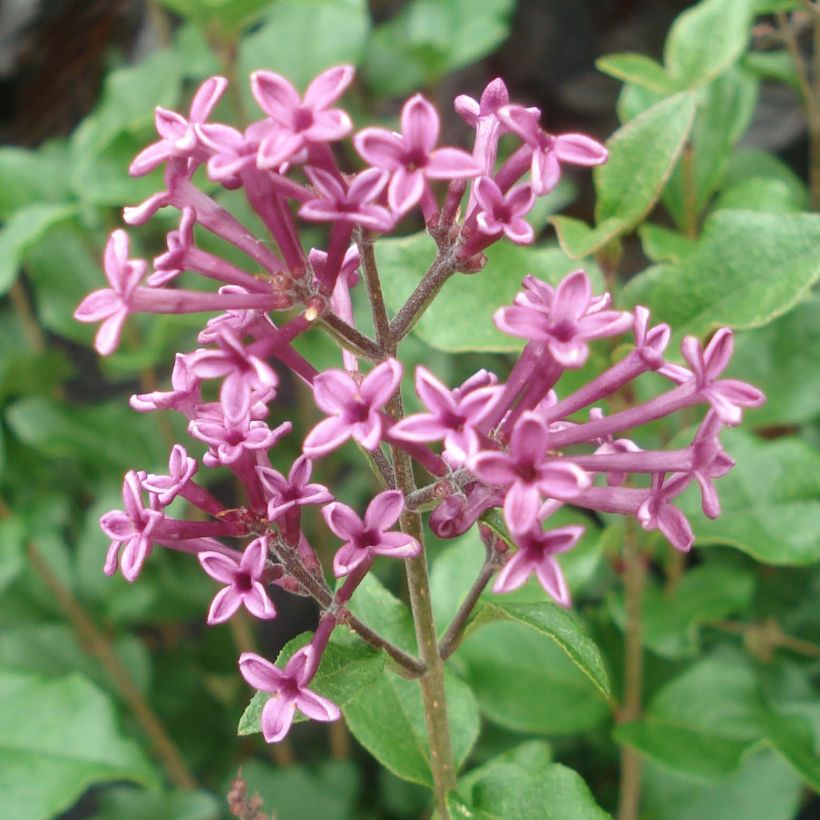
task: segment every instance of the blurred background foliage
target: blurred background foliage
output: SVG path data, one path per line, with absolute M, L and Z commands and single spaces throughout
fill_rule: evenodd
M 406 373 L 421 360 L 453 384 L 483 365 L 505 374 L 510 351 L 465 305 L 487 314 L 512 295 L 525 271 L 556 277 L 583 263 L 624 305 L 646 304 L 679 333 L 705 334 L 719 322 L 741 328 L 731 375 L 762 386 L 770 400 L 725 440 L 739 467 L 719 484 L 725 517 L 710 523 L 687 501 L 701 547 L 685 561 L 651 539 L 643 541 L 643 716 L 615 729 L 607 701 L 551 641 L 519 624 L 493 623 L 471 638 L 452 660 L 453 672 L 472 689 L 483 731 L 466 728 L 469 760 L 456 803 L 487 817 L 599 817 L 618 806 L 619 745 L 643 755 L 641 815 L 645 820 L 808 820 L 820 810 L 804 784 L 820 788 L 820 702 L 817 691 L 820 651 L 820 455 L 819 301 L 810 291 L 819 274 L 817 217 L 809 214 L 809 134 L 791 44 L 811 57 L 811 12 L 788 20 L 794 43 L 783 39 L 776 16 L 802 5 L 786 0 L 705 3 L 706 13 L 682 18 L 663 48 L 674 19 L 695 4 L 674 0 L 170 0 L 8 0 L 0 6 L 0 65 L 3 147 L 0 151 L 0 749 L 0 818 L 62 818 L 203 820 L 227 815 L 226 795 L 238 768 L 280 820 L 422 817 L 430 806 L 412 761 L 366 744 L 394 773 L 383 768 L 340 726 L 297 725 L 289 743 L 267 748 L 257 736 L 237 737 L 236 723 L 250 695 L 236 670 L 237 653 L 252 647 L 272 658 L 287 641 L 315 624 L 316 612 L 305 600 L 279 594 L 279 619 L 259 630 L 242 619 L 208 630 L 203 619 L 214 588 L 193 561 L 156 551 L 137 585 L 101 574 L 107 542 L 96 525 L 101 512 L 120 505 L 121 476 L 130 467 L 162 472 L 170 445 L 185 435 L 178 418 L 131 412 L 126 397 L 166 383 L 175 351 L 192 349 L 200 318 L 131 317 L 120 352 L 102 361 L 89 349 L 94 329 L 71 318 L 77 303 L 103 281 L 100 260 L 107 233 L 120 224 L 120 210 L 162 187 L 159 173 L 134 181 L 125 173 L 130 160 L 152 137 L 155 105 L 186 111 L 192 88 L 215 72 L 233 81 L 216 117 L 236 124 L 257 117 L 246 77 L 260 66 L 284 73 L 299 87 L 327 65 L 353 62 L 359 78 L 344 102 L 358 125 L 394 122 L 404 94 L 422 89 L 443 112 L 445 140 L 463 143 L 466 131 L 452 111 L 452 98 L 502 75 L 516 100 L 539 106 L 553 132 L 584 130 L 602 139 L 657 103 L 669 102 L 624 167 L 566 180 L 533 217 L 542 237 L 535 251 L 499 246 L 469 286 L 454 281 L 450 299 L 402 347 Z M 564 564 L 579 612 L 605 657 L 617 699 L 624 668 L 623 525 L 570 512 L 588 526 L 585 539 Z M 482 552 L 473 535 L 431 546 L 436 613 L 442 625 L 478 569 Z M 427 265 L 430 250 L 417 235 L 381 244 L 387 299 L 395 306 Z M 373 490 L 368 476 L 345 448 L 324 480 L 349 503 L 359 503 Z M 131 232 L 137 255 L 154 256 L 176 216 L 162 212 L 148 227 Z M 554 760 L 578 770 L 594 796 L 563 810 L 558 799 L 566 772 Z M 287 382 L 281 395 L 281 416 L 312 423 L 314 413 L 298 385 Z M 337 365 L 335 349 L 310 335 L 307 352 L 321 366 Z M 375 695 L 366 708 L 347 710 L 354 734 L 363 738 Z M 641 445 L 673 440 L 681 430 L 655 424 Z M 258 224 L 236 193 L 218 195 L 250 224 Z M 401 596 L 400 567 L 388 567 L 381 581 Z M 318 525 L 312 535 L 326 557 L 335 546 Z M 614 352 L 599 351 L 585 373 L 601 367 Z M 542 600 L 542 591 L 526 587 L 516 601 Z M 635 173 L 648 167 L 656 176 L 641 188 Z M 228 500 L 236 489 L 227 481 L 213 489 Z M 552 813 L 526 813 L 542 799 Z M 283 444 L 283 459 L 296 457 L 293 442 Z

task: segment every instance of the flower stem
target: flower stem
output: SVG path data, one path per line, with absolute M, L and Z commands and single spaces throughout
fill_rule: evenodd
M 443 660 L 450 656 L 458 647 L 463 632 L 468 620 L 480 597 L 497 568 L 497 562 L 493 560 L 493 555 L 489 554 L 481 570 L 447 629 L 439 644 L 439 654 Z
M 53 595 L 86 649 L 99 660 L 150 741 L 157 756 L 163 764 L 170 780 L 178 788 L 192 790 L 197 788 L 197 784 L 178 749 L 159 718 L 136 686 L 110 641 L 98 628 L 68 588 L 57 578 L 34 545 L 30 543 L 28 550 L 31 563 Z
M 409 332 L 449 278 L 456 270 L 457 250 L 452 247 L 445 250 L 440 250 L 436 258 L 419 283 L 415 290 L 390 323 L 390 331 L 393 338 L 396 343 L 404 337 Z
M 406 560 L 406 575 L 420 658 L 427 668 L 420 680 L 430 748 L 430 757 L 436 804 L 441 820 L 449 820 L 446 798 L 448 793 L 455 788 L 456 779 L 451 745 L 444 684 L 444 664 L 438 650 L 436 629 L 432 610 L 423 532 L 419 513 L 405 509 L 401 518 L 401 528 L 423 545 L 418 557 Z M 411 458 L 397 447 L 393 447 L 393 458 L 398 489 L 407 497 L 416 490 Z M 403 415 L 399 394 L 393 405 L 398 417 Z
M 627 723 L 638 719 L 641 713 L 643 657 L 641 614 L 645 573 L 644 559 L 640 549 L 636 524 L 632 519 L 625 521 L 624 550 L 625 565 L 624 584 L 626 625 L 625 630 L 625 660 L 623 700 L 618 716 L 618 723 Z M 629 746 L 622 744 L 618 820 L 637 820 L 640 800 L 640 782 L 642 762 L 640 754 Z

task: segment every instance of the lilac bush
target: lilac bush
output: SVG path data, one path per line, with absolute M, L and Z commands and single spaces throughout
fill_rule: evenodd
M 188 117 L 159 108 L 155 117 L 159 139 L 134 158 L 130 173 L 139 176 L 164 163 L 166 188 L 124 213 L 127 224 L 142 225 L 164 206 L 180 211 L 179 228 L 168 232 L 167 251 L 148 262 L 130 258 L 128 235 L 115 229 L 103 259 L 109 287 L 87 295 L 74 314 L 82 322 L 100 323 L 94 346 L 104 356 L 116 350 L 124 324 L 132 313 L 209 313 L 196 350 L 176 354 L 170 390 L 133 396 L 136 411 L 174 410 L 186 417 L 189 435 L 207 448 L 199 464 L 180 443 L 172 448 L 167 475 L 149 475 L 135 466 L 123 479 L 123 509 L 105 513 L 100 524 L 112 543 L 103 569 L 134 582 L 155 546 L 187 552 L 218 585 L 206 622 L 219 625 L 242 608 L 263 621 L 276 617 L 269 584 L 317 600 L 322 614 L 313 639 L 280 668 L 252 652 L 239 657 L 240 672 L 253 688 L 269 694 L 260 722 L 266 741 L 284 739 L 297 710 L 318 721 L 339 719 L 339 706 L 309 689 L 335 628 L 347 626 L 422 684 L 438 806 L 443 810 L 455 777 L 443 688 L 443 660 L 454 650 L 481 591 L 497 572 L 491 591 L 508 594 L 534 574 L 552 601 L 569 608 L 572 593 L 554 556 L 573 548 L 584 531 L 580 526 L 550 526 L 550 517 L 564 504 L 634 519 L 643 530 L 658 530 L 675 550 L 686 552 L 694 542 L 692 527 L 674 501 L 693 482 L 700 487 L 704 515 L 715 518 L 721 510 L 714 482 L 735 464 L 719 443 L 722 428 L 739 425 L 744 409 L 761 405 L 764 394 L 745 382 L 721 377 L 732 357 L 733 331 L 719 328 L 705 347 L 690 335 L 680 344 L 685 367 L 666 358 L 671 331 L 667 324 L 652 325 L 648 309 L 618 310 L 607 293 L 595 294 L 583 269 L 550 284 L 524 269 L 521 293 L 494 313 L 495 327 L 524 344 L 509 374 L 482 370 L 451 388 L 424 366 L 408 373 L 398 346 L 453 274 L 482 275 L 487 248 L 497 242 L 532 244 L 535 233 L 526 218 L 538 198 L 554 190 L 564 163 L 592 167 L 607 162 L 607 148 L 584 134 L 553 135 L 543 128 L 540 111 L 511 103 L 503 81 L 490 82 L 479 101 L 459 95 L 454 107 L 474 133 L 473 152 L 439 144 L 440 117 L 429 101 L 416 93 L 402 107 L 399 133 L 373 126 L 358 130 L 338 102 L 355 77 L 352 66 L 337 66 L 319 74 L 301 95 L 284 77 L 266 70 L 253 73 L 250 88 L 264 116 L 241 131 L 210 119 L 228 83 L 214 76 L 197 91 Z M 487 566 L 439 644 L 430 610 L 422 516 L 429 511 L 428 527 L 443 539 L 477 528 L 488 551 Z M 347 606 L 378 557 L 405 561 L 420 657 L 414 657 L 353 615 Z M 382 237 L 402 230 L 420 215 L 438 251 L 405 304 L 390 317 L 384 303 L 373 245 Z M 335 499 L 333 487 L 311 482 L 331 453 L 350 440 L 361 449 L 381 488 L 361 513 Z M 307 384 L 324 418 L 305 435 L 300 456 L 290 465 L 277 456 L 277 444 L 295 425 L 269 423 L 284 371 Z M 690 444 L 676 449 L 642 450 L 634 440 L 641 426 L 699 405 L 707 409 Z M 560 377 L 587 365 L 591 342 L 611 347 L 625 339 L 632 349 L 581 387 L 562 391 Z M 340 346 L 339 367 L 320 371 L 293 345 L 299 336 L 321 330 Z M 256 236 L 211 196 L 218 187 L 242 190 L 270 236 Z M 331 567 L 323 567 L 301 524 L 315 505 L 338 544 Z M 197 480 L 200 468 L 232 472 L 245 493 L 241 505 L 224 503 Z M 244 268 L 197 246 L 195 228 L 215 235 L 245 254 Z M 651 371 L 665 381 L 668 388 L 644 401 L 634 400 L 633 381 Z M 376 338 L 364 334 L 350 290 L 365 287 Z M 423 412 L 404 414 L 401 378 L 413 378 Z M 174 281 L 185 270 L 217 284 L 215 290 L 182 289 Z M 328 227 L 324 248 L 306 248 L 307 228 Z M 177 496 L 198 513 L 178 519 L 168 509 Z M 605 415 L 600 404 L 615 397 L 620 409 Z M 516 147 L 499 151 L 502 135 Z M 353 149 L 343 153 L 337 144 L 349 139 Z M 339 581 L 334 589 L 325 578 L 329 570 Z

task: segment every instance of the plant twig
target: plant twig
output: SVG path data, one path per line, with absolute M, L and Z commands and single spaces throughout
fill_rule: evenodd
M 359 251 L 366 283 L 370 300 L 377 341 L 386 355 L 395 355 L 396 342 L 393 336 L 388 318 L 376 262 L 373 239 L 361 230 L 357 230 L 355 237 Z
M 639 545 L 635 524 L 631 519 L 626 520 L 624 534 L 624 556 L 625 568 L 624 585 L 626 622 L 625 633 L 625 658 L 623 703 L 617 717 L 619 723 L 627 723 L 638 719 L 641 713 L 643 662 L 642 629 L 641 621 L 643 592 L 645 581 L 644 559 Z M 639 812 L 642 759 L 639 753 L 631 747 L 624 744 L 620 748 L 621 763 L 618 820 L 637 820 Z
M 409 332 L 452 274 L 457 270 L 456 260 L 458 251 L 452 247 L 445 250 L 440 250 L 434 261 L 423 277 L 414 291 L 390 323 L 390 332 L 396 344 Z
M 444 664 L 438 650 L 436 628 L 432 610 L 428 574 L 421 519 L 418 513 L 405 508 L 400 519 L 402 530 L 417 540 L 422 548 L 418 556 L 405 562 L 407 582 L 420 658 L 427 670 L 420 679 L 430 750 L 430 763 L 433 776 L 436 807 L 441 820 L 449 820 L 446 795 L 455 788 L 456 781 L 449 727 L 444 682 Z M 394 446 L 392 450 L 397 487 L 407 498 L 416 490 L 412 461 L 404 451 Z M 390 409 L 393 416 L 399 419 L 403 417 L 402 395 L 398 391 L 391 401 Z
M 447 629 L 439 644 L 439 653 L 442 659 L 446 660 L 458 647 L 465 627 L 481 595 L 498 567 L 498 563 L 494 554 L 489 554 L 481 570 Z
M 111 678 L 119 692 L 149 739 L 156 754 L 164 766 L 172 783 L 180 789 L 192 790 L 198 787 L 181 754 L 158 717 L 133 681 L 107 636 L 99 630 L 91 618 L 68 588 L 64 586 L 42 557 L 34 544 L 29 544 L 28 551 L 32 565 L 48 588 L 67 617 L 85 648 L 98 659 Z
M 383 351 L 377 343 L 347 323 L 332 311 L 327 311 L 319 317 L 319 322 L 334 339 L 351 352 L 358 356 L 374 362 L 382 361 L 385 356 Z
M 339 614 L 339 622 L 345 623 L 367 643 L 377 649 L 384 650 L 409 677 L 419 677 L 425 673 L 425 663 L 410 655 L 363 623 L 348 610 L 344 609 Z M 277 556 L 282 563 L 287 573 L 292 576 L 307 593 L 326 611 L 334 604 L 333 594 L 325 582 L 305 569 L 293 553 L 293 548 L 278 549 L 274 548 Z

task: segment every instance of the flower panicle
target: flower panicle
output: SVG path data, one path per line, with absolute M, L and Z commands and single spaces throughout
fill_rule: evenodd
M 276 617 L 284 599 L 271 597 L 271 587 L 317 599 L 324 612 L 312 640 L 279 667 L 250 652 L 239 658 L 240 673 L 251 686 L 270 695 L 260 718 L 263 734 L 270 743 L 286 737 L 297 710 L 315 720 L 336 720 L 340 708 L 310 688 L 334 628 L 347 620 L 346 605 L 377 559 L 415 559 L 423 545 L 399 526 L 402 515 L 424 503 L 432 531 L 446 539 L 467 531 L 494 509 L 500 510 L 516 551 L 500 550 L 494 593 L 514 591 L 533 574 L 556 604 L 570 606 L 571 594 L 555 556 L 572 548 L 582 536 L 581 526 L 548 526 L 549 519 L 563 504 L 632 517 L 646 530 L 659 530 L 678 551 L 692 548 L 691 524 L 673 502 L 694 481 L 707 517 L 721 513 L 714 482 L 734 466 L 718 440 L 723 427 L 739 424 L 743 410 L 764 400 L 754 386 L 721 377 L 732 354 L 732 332 L 720 328 L 705 347 L 692 336 L 682 340 L 682 364 L 665 358 L 671 331 L 664 323 L 652 327 L 647 309 L 616 310 L 607 294 L 595 296 L 587 273 L 575 270 L 555 285 L 528 274 L 512 304 L 499 307 L 493 318 L 498 329 L 525 342 L 505 381 L 483 369 L 452 389 L 422 365 L 410 375 L 397 357 L 393 326 L 381 327 L 376 343 L 359 331 L 351 291 L 362 277 L 373 288 L 368 246 L 418 211 L 453 270 L 476 271 L 484 264 L 486 248 L 498 241 L 531 244 L 537 232 L 526 219 L 536 200 L 555 188 L 565 163 L 589 167 L 606 161 L 606 147 L 584 134 L 553 135 L 542 128 L 540 111 L 511 103 L 505 83 L 494 79 L 478 100 L 460 95 L 455 110 L 474 131 L 472 151 L 440 144 L 440 114 L 420 93 L 404 102 L 397 132 L 373 126 L 358 130 L 338 103 L 355 78 L 352 66 L 337 66 L 319 74 L 302 93 L 271 70 L 253 72 L 250 87 L 264 116 L 241 131 L 212 119 L 227 82 L 214 76 L 198 89 L 188 115 L 157 109 L 158 140 L 139 153 L 129 169 L 137 177 L 164 165 L 164 189 L 123 213 L 126 223 L 140 226 L 164 206 L 178 209 L 181 220 L 152 264 L 132 257 L 127 233 L 115 229 L 104 252 L 104 269 L 109 286 L 87 295 L 74 314 L 82 322 L 99 323 L 94 346 L 101 355 L 114 354 L 131 313 L 208 314 L 195 350 L 176 354 L 170 388 L 131 397 L 136 411 L 174 410 L 185 417 L 189 437 L 200 444 L 200 459 L 176 443 L 165 474 L 130 469 L 123 481 L 123 509 L 107 512 L 99 523 L 111 542 L 103 569 L 134 582 L 157 546 L 194 555 L 205 573 L 219 585 L 205 619 L 217 627 L 243 609 L 262 622 Z M 316 468 L 338 448 L 356 445 L 368 455 L 385 486 L 360 513 L 312 478 Z M 290 466 L 276 452 L 294 424 L 278 417 L 289 374 L 307 385 L 320 415 Z M 690 445 L 677 449 L 642 449 L 634 440 L 640 426 L 697 404 L 708 409 Z M 635 339 L 633 351 L 579 388 L 562 393 L 561 376 L 588 364 L 590 344 L 630 332 Z M 319 323 L 343 341 L 339 367 L 319 370 L 300 352 L 299 338 Z M 329 568 L 340 582 L 332 592 L 306 532 L 304 507 L 320 506 L 322 523 L 339 542 Z M 267 231 L 260 238 L 198 184 L 203 175 L 226 190 L 241 189 Z M 413 500 L 397 489 L 396 471 L 383 446 L 404 451 L 431 477 Z M 650 371 L 669 389 L 635 406 L 622 406 L 630 383 Z M 240 504 L 224 502 L 208 488 L 210 470 L 230 471 L 242 492 Z M 412 376 L 424 411 L 403 417 L 397 411 L 402 378 Z M 245 262 L 228 261 L 197 244 L 202 233 L 211 233 L 241 252 Z M 366 167 L 350 175 L 337 164 L 334 146 L 347 138 Z M 318 224 L 328 227 L 325 247 L 306 249 L 302 238 Z M 177 285 L 182 274 L 202 276 L 212 289 L 185 289 Z M 498 158 L 498 140 L 505 134 L 520 143 L 502 163 Z

